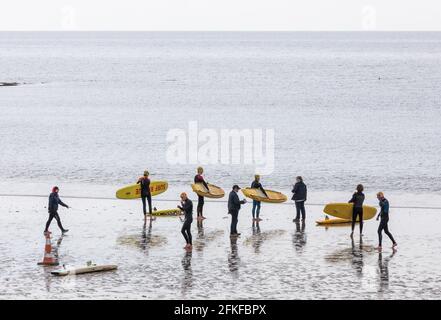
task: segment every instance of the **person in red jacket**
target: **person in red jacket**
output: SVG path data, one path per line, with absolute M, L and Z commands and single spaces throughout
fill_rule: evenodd
M 48 230 L 51 223 L 54 218 L 56 219 L 58 226 L 62 232 L 63 234 L 69 231 L 69 230 L 64 228 L 62 225 L 61 220 L 58 214 L 58 206 L 60 205 L 66 208 L 69 208 L 69 206 L 60 200 L 59 195 L 58 196 L 59 188 L 56 186 L 52 188 L 52 192 L 49 197 L 48 210 L 49 215 L 44 232 L 45 234 L 49 232 Z

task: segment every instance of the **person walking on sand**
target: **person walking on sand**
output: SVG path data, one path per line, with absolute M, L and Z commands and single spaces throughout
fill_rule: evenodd
M 351 198 L 348 203 L 353 203 L 353 207 L 351 235 L 349 236 L 353 237 L 354 230 L 356 221 L 358 217 L 359 218 L 360 230 L 360 237 L 364 236 L 363 235 L 362 233 L 363 229 L 363 205 L 365 198 L 365 196 L 363 192 L 364 188 L 362 184 L 358 184 L 356 188 L 356 191 Z
M 241 205 L 246 203 L 246 199 L 240 200 L 238 194 L 237 194 L 240 189 L 239 185 L 234 185 L 231 192 L 230 191 L 228 202 L 228 213 L 231 214 L 232 218 L 231 222 L 230 235 L 232 237 L 236 236 L 236 237 L 240 235 L 237 231 L 238 216 Z
M 307 187 L 305 183 L 304 184 L 303 179 L 300 175 L 296 177 L 296 182 L 293 187 L 292 192 L 293 194 L 292 199 L 295 203 L 296 209 L 296 216 L 294 220 L 293 218 L 293 222 L 299 222 L 300 220 L 300 214 L 302 217 L 302 221 L 305 221 L 306 218 L 305 203 L 307 199 Z
M 187 250 L 192 250 L 192 242 L 191 225 L 193 221 L 193 204 L 191 200 L 190 200 L 185 192 L 184 192 L 180 194 L 181 201 L 181 205 L 176 206 L 185 213 L 184 214 L 185 219 L 183 225 L 181 229 L 181 232 L 184 237 L 186 241 L 186 246 L 183 248 Z
M 49 196 L 48 211 L 49 215 L 44 232 L 46 235 L 49 231 L 48 230 L 51 223 L 54 218 L 56 219 L 58 226 L 62 232 L 63 234 L 69 231 L 68 229 L 64 229 L 62 225 L 61 220 L 58 214 L 58 206 L 60 205 L 66 208 L 69 208 L 69 206 L 60 200 L 59 195 L 58 196 L 59 189 L 56 185 L 54 188 L 53 186 L 52 192 Z
M 378 229 L 379 244 L 378 248 L 381 252 L 382 246 L 382 231 L 384 230 L 385 234 L 389 237 L 393 244 L 392 247 L 394 249 L 396 248 L 397 244 L 391 233 L 390 233 L 388 228 L 389 214 L 389 202 L 384 196 L 383 192 L 378 192 L 377 194 L 377 198 L 379 201 L 379 205 L 381 209 L 376 219 L 378 221 L 381 217 L 380 223 Z
M 252 213 L 253 221 L 257 221 L 258 222 L 263 220 L 259 218 L 261 206 L 261 201 L 255 200 L 253 199 Z M 254 181 L 251 184 L 251 188 L 255 188 L 261 190 L 264 195 L 268 198 L 268 196 L 261 183 L 260 182 L 260 175 L 256 174 L 255 177 Z
M 198 167 L 197 169 L 197 173 L 194 178 L 194 183 L 202 183 L 209 192 L 209 188 L 208 185 L 204 179 L 203 175 L 203 169 L 202 167 Z M 205 218 L 203 215 L 204 197 L 199 195 L 198 196 L 197 215 L 197 219 L 200 220 L 206 219 Z
M 153 216 L 152 215 L 152 200 L 150 188 L 150 185 L 149 172 L 145 170 L 143 176 L 138 179 L 137 184 L 140 184 L 141 194 L 142 203 L 143 207 L 144 220 L 148 219 L 147 218 L 146 202 L 148 202 L 149 210 L 149 215 L 150 219 L 154 220 Z

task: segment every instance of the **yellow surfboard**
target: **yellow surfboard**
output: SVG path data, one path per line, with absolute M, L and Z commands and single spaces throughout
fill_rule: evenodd
M 133 184 L 120 189 L 116 191 L 116 197 L 119 199 L 136 199 L 141 197 L 141 193 L 140 184 Z M 164 192 L 168 189 L 168 182 L 166 181 L 152 181 L 150 184 L 150 191 L 152 196 L 155 196 L 160 194 Z
M 193 191 L 200 196 L 206 197 L 209 198 L 220 198 L 224 197 L 225 193 L 223 189 L 217 186 L 210 184 L 208 184 L 209 190 L 207 190 L 203 183 L 196 183 L 191 185 Z
M 181 210 L 177 208 L 175 209 L 157 210 L 153 210 L 152 215 L 155 216 L 179 216 L 183 214 Z
M 319 225 L 334 225 L 349 224 L 353 221 L 346 219 L 335 218 L 331 219 L 327 218 L 327 219 L 322 220 L 318 220 L 315 222 Z M 357 221 L 359 220 L 357 217 Z
M 272 203 L 282 203 L 286 201 L 287 200 L 287 196 L 280 192 L 265 189 L 266 194 L 267 192 L 268 197 L 266 197 L 264 193 L 260 189 L 256 188 L 245 188 L 241 189 L 244 196 L 258 201 Z
M 353 204 L 351 203 L 331 203 L 327 204 L 323 210 L 325 213 L 340 219 L 352 220 Z M 377 212 L 376 208 L 370 206 L 364 205 L 363 208 L 363 220 L 367 220 L 371 219 L 375 216 Z

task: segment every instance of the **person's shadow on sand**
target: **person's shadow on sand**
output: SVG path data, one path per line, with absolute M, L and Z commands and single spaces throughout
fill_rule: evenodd
M 186 251 L 183 258 L 182 257 L 181 263 L 183 268 L 184 274 L 182 281 L 182 293 L 185 297 L 185 293 L 193 286 L 193 276 L 191 263 L 192 261 L 192 251 Z
M 296 229 L 294 233 L 293 232 L 292 240 L 295 250 L 300 253 L 303 249 L 306 244 L 306 239 L 307 239 L 305 231 L 306 228 L 305 221 L 300 222 L 296 222 L 295 225 L 296 225 Z
M 152 220 L 150 220 L 150 221 L 147 228 L 147 223 L 146 221 L 144 222 L 141 235 L 140 248 L 147 253 L 148 253 L 149 245 L 151 243 L 152 235 Z
M 232 274 L 234 277 L 238 277 L 239 273 L 238 272 L 239 268 L 240 260 L 238 252 L 237 237 L 231 237 L 230 240 L 230 247 L 231 251 L 228 255 L 228 263 L 229 269 Z
M 389 263 L 396 253 L 396 250 L 393 250 L 392 254 L 388 256 L 385 258 L 383 258 L 383 254 L 380 250 L 378 258 L 378 264 L 380 275 L 379 283 L 380 285 L 380 292 L 381 292 L 388 289 L 389 287 Z

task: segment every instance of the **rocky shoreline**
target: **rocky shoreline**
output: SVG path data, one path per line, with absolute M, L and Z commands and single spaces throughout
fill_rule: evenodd
M 17 86 L 20 84 L 17 82 L 0 82 L 0 87 L 11 86 Z

